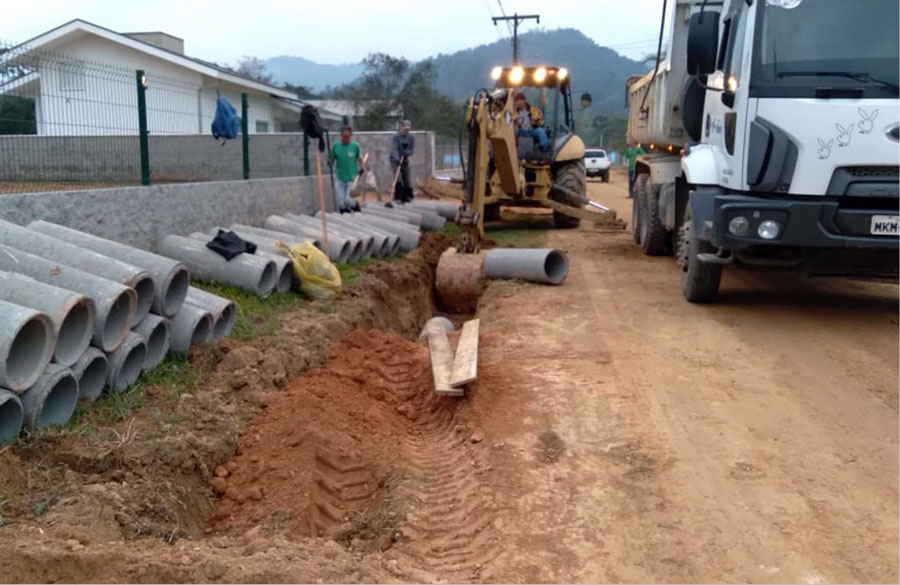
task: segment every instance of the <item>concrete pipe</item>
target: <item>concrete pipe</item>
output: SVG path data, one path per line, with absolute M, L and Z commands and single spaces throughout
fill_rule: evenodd
M 417 230 L 400 227 L 397 223 L 375 215 L 363 214 L 357 219 L 366 225 L 370 225 L 397 235 L 400 241 L 400 246 L 402 250 L 409 251 L 417 247 L 420 240 L 420 234 Z
M 236 228 L 232 226 L 225 231 L 232 231 L 240 237 L 257 245 L 257 252 L 266 252 L 273 254 L 281 255 L 282 254 L 275 244 L 279 240 L 288 245 L 295 243 L 285 239 L 286 234 L 282 234 L 277 237 L 269 237 L 244 231 Z M 219 229 L 224 229 L 226 228 L 214 227 L 207 234 L 207 238 L 213 237 L 217 234 Z
M 435 325 L 439 326 L 449 333 L 455 330 L 455 326 L 448 318 L 441 316 L 436 316 L 427 320 L 423 326 L 418 339 L 426 339 L 428 336 L 428 328 Z
M 160 244 L 160 253 L 185 263 L 193 276 L 200 280 L 212 281 L 234 286 L 257 294 L 262 297 L 268 296 L 275 287 L 277 275 L 276 265 L 272 260 L 251 254 L 241 254 L 229 260 L 207 248 L 203 242 L 175 235 L 164 237 Z
M 186 302 L 211 314 L 214 320 L 211 342 L 215 342 L 230 335 L 236 320 L 236 304 L 231 300 L 194 287 L 190 287 Z
M 150 370 L 162 362 L 168 352 L 171 345 L 171 337 L 169 321 L 167 318 L 151 313 L 132 331 L 144 338 L 146 349 L 144 362 L 142 367 L 144 371 Z
M 361 213 L 356 215 L 360 218 L 369 218 L 367 217 L 377 218 L 382 221 L 391 223 L 389 224 L 398 229 L 410 230 L 421 234 L 421 228 L 413 224 L 403 221 L 403 219 L 399 217 L 391 217 L 376 213 L 364 208 Z
M 338 215 L 338 220 L 353 229 L 364 230 L 369 233 L 386 238 L 387 242 L 385 256 L 393 256 L 400 252 L 400 244 L 399 237 L 395 234 L 365 223 L 361 221 L 355 216 L 343 216 Z
M 109 366 L 107 378 L 107 385 L 112 391 L 123 392 L 135 383 L 144 369 L 147 351 L 146 341 L 144 337 L 134 332 L 130 332 L 124 343 L 111 353 L 107 355 Z
M 274 290 L 278 292 L 289 292 L 293 284 L 293 266 L 289 258 L 277 251 L 271 252 L 262 248 L 258 243 L 253 242 L 257 247 L 255 255 L 272 260 L 276 266 L 276 282 Z M 204 243 L 210 241 L 210 236 L 201 232 L 194 232 L 189 235 L 190 238 Z M 249 242 L 253 240 L 246 238 Z
M 24 413 L 24 423 L 26 427 L 37 428 L 65 425 L 71 418 L 78 400 L 79 393 L 77 380 L 70 369 L 54 364 L 50 364 L 34 385 L 20 395 Z
M 7 246 L 0 244 L 0 270 L 20 273 L 41 282 L 82 294 L 93 300 L 96 309 L 93 339 L 93 343 L 105 351 L 112 351 L 123 342 L 136 313 L 136 294 L 134 290 L 123 285 L 65 265 Z
M 38 220 L 29 224 L 27 228 L 110 257 L 145 270 L 150 273 L 155 285 L 155 294 L 152 304 L 152 310 L 158 314 L 168 317 L 176 313 L 185 299 L 190 278 L 187 268 L 181 263 L 157 254 L 45 221 Z
M 270 216 L 266 222 L 266 226 L 275 228 L 279 225 L 283 225 L 288 229 L 299 227 L 305 228 L 314 231 L 320 239 L 324 239 L 321 229 L 321 221 L 311 217 L 307 220 L 305 219 L 301 221 L 292 220 L 279 216 Z M 328 226 L 327 230 L 329 243 L 335 238 L 349 242 L 350 248 L 349 262 L 357 262 L 364 256 L 365 250 L 365 243 L 359 239 L 345 234 L 334 228 L 334 226 Z
M 422 209 L 439 215 L 450 221 L 455 221 L 460 205 L 452 203 L 444 203 L 424 201 L 415 200 L 406 204 L 401 204 L 403 208 L 411 208 L 415 210 Z
M 21 402 L 17 395 L 5 389 L 0 389 L 0 445 L 10 442 L 18 436 L 21 431 L 24 421 L 24 410 Z
M 276 241 L 291 245 L 302 242 L 310 242 L 318 248 L 323 249 L 322 242 L 314 235 L 305 235 L 289 237 L 285 239 L 289 235 L 284 232 L 274 231 L 241 224 L 233 224 L 229 229 L 240 236 L 250 240 L 256 242 L 261 238 L 274 250 L 280 253 L 274 245 Z M 241 235 L 245 233 L 246 237 Z
M 89 297 L 58 287 L 40 282 L 24 275 L 12 272 L 0 271 L 0 299 L 45 313 L 50 317 L 53 323 L 56 340 L 53 357 L 53 361 L 64 366 L 70 366 L 75 363 L 90 343 L 93 336 L 96 317 L 96 310 L 93 302 Z
M 568 273 L 568 259 L 564 252 L 554 249 L 511 249 L 498 248 L 487 251 L 485 255 L 484 262 L 485 275 L 489 278 L 510 279 L 521 279 L 532 282 L 551 284 L 559 284 L 564 281 Z
M 93 251 L 0 219 L 0 243 L 28 252 L 119 283 L 134 289 L 137 295 L 136 314 L 129 326 L 136 324 L 150 311 L 155 294 L 154 280 L 148 271 Z
M 438 304 L 443 310 L 453 313 L 475 313 L 484 287 L 483 254 L 457 254 L 455 248 L 449 248 L 443 252 L 438 262 L 435 272 L 435 294 Z
M 0 386 L 16 392 L 21 392 L 34 384 L 52 358 L 55 344 L 55 339 L 53 322 L 47 314 L 33 309 L 4 301 L 0 301 Z
M 409 208 L 396 205 L 392 208 L 388 208 L 376 205 L 369 205 L 364 209 L 367 211 L 408 223 L 429 231 L 439 231 L 443 229 L 446 223 L 446 219 L 436 214 L 426 210 Z
M 339 224 L 328 223 L 328 228 L 329 234 L 335 233 L 339 236 L 352 241 L 354 239 L 359 240 L 362 244 L 362 249 L 360 258 L 369 258 L 375 255 L 375 247 L 374 238 L 369 235 L 354 233 Z M 290 214 L 285 214 L 285 219 L 314 227 L 317 225 L 321 228 L 321 219 L 310 216 L 305 216 Z
M 199 343 L 205 343 L 212 339 L 215 321 L 214 316 L 208 311 L 195 306 L 188 301 L 182 307 L 178 313 L 170 319 L 171 345 L 171 350 L 184 354 L 188 351 L 190 346 Z
M 313 237 L 325 243 L 325 239 L 322 233 L 321 226 L 316 229 L 312 229 L 304 225 L 295 223 L 276 216 L 270 216 L 265 223 L 266 229 L 286 234 L 295 237 Z M 327 241 L 327 248 L 326 252 L 332 262 L 343 263 L 349 262 L 354 251 L 353 244 L 348 239 L 342 238 L 334 234 L 329 234 Z
M 95 347 L 88 347 L 72 368 L 73 374 L 78 382 L 79 401 L 89 404 L 94 402 L 102 393 L 107 384 L 109 365 L 106 353 Z
M 372 246 L 372 256 L 378 258 L 386 257 L 391 255 L 393 249 L 392 242 L 389 242 L 387 237 L 369 230 L 363 226 L 356 225 L 344 220 L 344 216 L 340 214 L 333 214 L 329 213 L 326 217 L 328 222 L 337 228 L 351 236 L 371 238 Z

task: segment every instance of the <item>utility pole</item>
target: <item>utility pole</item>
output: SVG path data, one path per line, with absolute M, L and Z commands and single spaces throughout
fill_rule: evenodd
M 517 33 L 519 24 L 527 20 L 535 20 L 539 25 L 540 21 L 540 16 L 536 14 L 528 15 L 519 15 L 515 13 L 511 16 L 492 17 L 492 20 L 496 27 L 499 21 L 513 21 L 513 65 L 518 65 L 518 35 Z

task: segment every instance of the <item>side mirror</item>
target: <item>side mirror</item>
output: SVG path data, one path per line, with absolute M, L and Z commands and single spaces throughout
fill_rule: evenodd
M 580 101 L 582 108 L 586 109 L 591 107 L 592 103 L 592 97 L 589 92 L 582 93 Z
M 688 73 L 692 75 L 707 75 L 715 71 L 716 63 L 720 13 L 716 11 L 706 11 L 691 15 L 689 26 L 687 44 L 687 65 Z

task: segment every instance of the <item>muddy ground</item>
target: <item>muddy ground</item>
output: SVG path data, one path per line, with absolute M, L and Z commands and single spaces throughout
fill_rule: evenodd
M 245 343 L 229 340 L 216 349 L 198 352 L 191 359 L 210 373 L 192 391 L 173 396 L 150 387 L 147 399 L 129 418 L 95 434 L 65 432 L 30 438 L 0 452 L 0 552 L 3 581 L 200 581 L 693 582 L 896 582 L 898 578 L 898 343 L 897 286 L 729 271 L 720 305 L 692 306 L 682 300 L 673 259 L 644 257 L 627 234 L 602 234 L 586 229 L 549 232 L 549 243 L 569 252 L 570 278 L 559 288 L 500 281 L 490 284 L 478 309 L 482 324 L 479 377 L 462 400 L 433 396 L 427 346 L 415 339 L 423 320 L 435 312 L 431 291 L 434 262 L 449 239 L 437 236 L 404 260 L 373 264 L 333 309 L 308 308 L 285 316 L 277 335 Z M 630 218 L 621 174 L 607 184 L 591 183 L 592 196 Z

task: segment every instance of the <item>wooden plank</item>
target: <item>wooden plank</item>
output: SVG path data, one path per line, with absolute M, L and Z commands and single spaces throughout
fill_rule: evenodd
M 462 389 L 453 388 L 450 384 L 453 365 L 453 352 L 445 329 L 440 324 L 429 324 L 426 331 L 428 336 L 435 391 L 437 395 L 462 396 L 464 393 Z
M 477 369 L 480 319 L 473 319 L 464 324 L 458 343 L 449 386 L 456 388 L 474 381 L 477 377 Z

